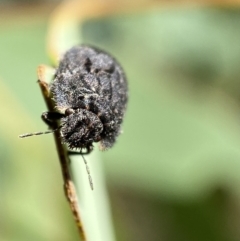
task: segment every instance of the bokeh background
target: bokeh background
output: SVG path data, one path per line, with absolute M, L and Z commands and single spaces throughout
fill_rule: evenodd
M 129 82 L 129 104 L 123 127 L 123 132 L 114 148 L 101 154 L 101 161 L 104 167 L 117 240 L 132 241 L 240 241 L 240 66 L 240 2 L 215 1 L 211 4 L 205 4 L 201 1 L 174 3 L 170 5 L 164 1 L 159 1 L 159 7 L 91 20 L 85 22 L 82 30 L 84 43 L 89 43 L 102 48 L 116 56 L 126 71 Z M 40 1 L 0 0 L 0 7 L 0 192 L 0 240 L 6 241 L 23 240 L 77 240 L 77 232 L 62 190 L 62 179 L 52 136 L 48 135 L 24 140 L 17 139 L 19 134 L 33 131 L 46 130 L 46 126 L 41 122 L 40 115 L 46 108 L 36 81 L 36 67 L 42 63 L 49 63 L 46 47 L 46 34 L 50 14 L 61 1 Z M 135 0 L 136 7 L 140 2 Z

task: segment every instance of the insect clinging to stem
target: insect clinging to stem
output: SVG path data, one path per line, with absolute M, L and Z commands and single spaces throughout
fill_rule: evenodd
M 60 120 L 59 129 L 61 134 L 62 142 L 66 144 L 70 150 L 78 149 L 80 154 L 89 154 L 93 149 L 93 143 L 98 141 L 100 150 L 106 150 L 112 147 L 121 131 L 121 126 L 126 109 L 128 97 L 128 89 L 126 77 L 119 63 L 109 54 L 94 47 L 81 45 L 70 48 L 64 55 L 55 71 L 53 80 L 49 85 L 49 91 L 55 106 L 56 111 L 52 112 L 47 111 L 42 114 L 42 118 L 51 128 L 51 121 Z M 21 138 L 37 135 L 46 134 L 56 131 L 56 128 L 45 132 L 28 133 L 18 136 Z

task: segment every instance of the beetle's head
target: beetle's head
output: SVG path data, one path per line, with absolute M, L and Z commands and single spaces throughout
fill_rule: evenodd
M 93 142 L 97 142 L 101 140 L 101 136 L 100 136 L 103 130 L 103 125 L 98 117 L 93 113 L 87 110 L 83 109 L 67 109 L 65 112 L 65 117 L 62 118 L 61 123 L 61 133 L 63 140 L 63 142 L 67 144 L 71 149 L 78 148 L 87 148 L 92 145 Z

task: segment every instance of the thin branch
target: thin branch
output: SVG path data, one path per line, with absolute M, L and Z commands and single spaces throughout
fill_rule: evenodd
M 85 241 L 87 240 L 82 221 L 79 209 L 77 196 L 75 187 L 73 182 L 71 176 L 68 163 L 69 165 L 70 161 L 68 156 L 66 148 L 61 142 L 61 136 L 59 128 L 59 123 L 55 120 L 51 126 L 52 130 L 58 129 L 58 130 L 54 132 L 54 137 L 58 155 L 60 163 L 62 173 L 64 184 L 64 190 L 65 194 L 70 206 L 73 215 L 78 228 L 79 234 L 82 240 Z M 54 104 L 51 98 L 51 96 L 49 92 L 49 88 L 48 83 L 44 80 L 45 73 L 47 66 L 42 65 L 38 67 L 38 79 L 39 77 L 38 83 L 41 89 L 42 94 L 46 104 L 49 111 L 54 111 Z

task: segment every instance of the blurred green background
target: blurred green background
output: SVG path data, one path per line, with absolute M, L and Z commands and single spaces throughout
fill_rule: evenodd
M 88 21 L 84 24 L 83 31 L 84 43 L 89 43 L 102 48 L 115 55 L 126 71 L 129 82 L 129 104 L 123 127 L 123 132 L 114 148 L 101 154 L 101 160 L 105 169 L 117 240 L 134 241 L 235 241 L 240 240 L 240 84 L 240 9 L 236 7 L 220 7 L 216 4 L 211 7 L 203 7 L 200 3 L 199 7 L 172 6 L 143 12 Z M 45 41 L 49 15 L 60 1 L 0 1 L 0 108 L 1 112 L 0 125 L 0 240 L 6 241 L 21 240 L 77 240 L 77 233 L 67 204 L 63 195 L 61 174 L 52 137 L 48 135 L 24 140 L 18 139 L 18 134 L 47 129 L 39 117 L 46 108 L 36 81 L 36 67 L 42 63 L 48 64 Z

